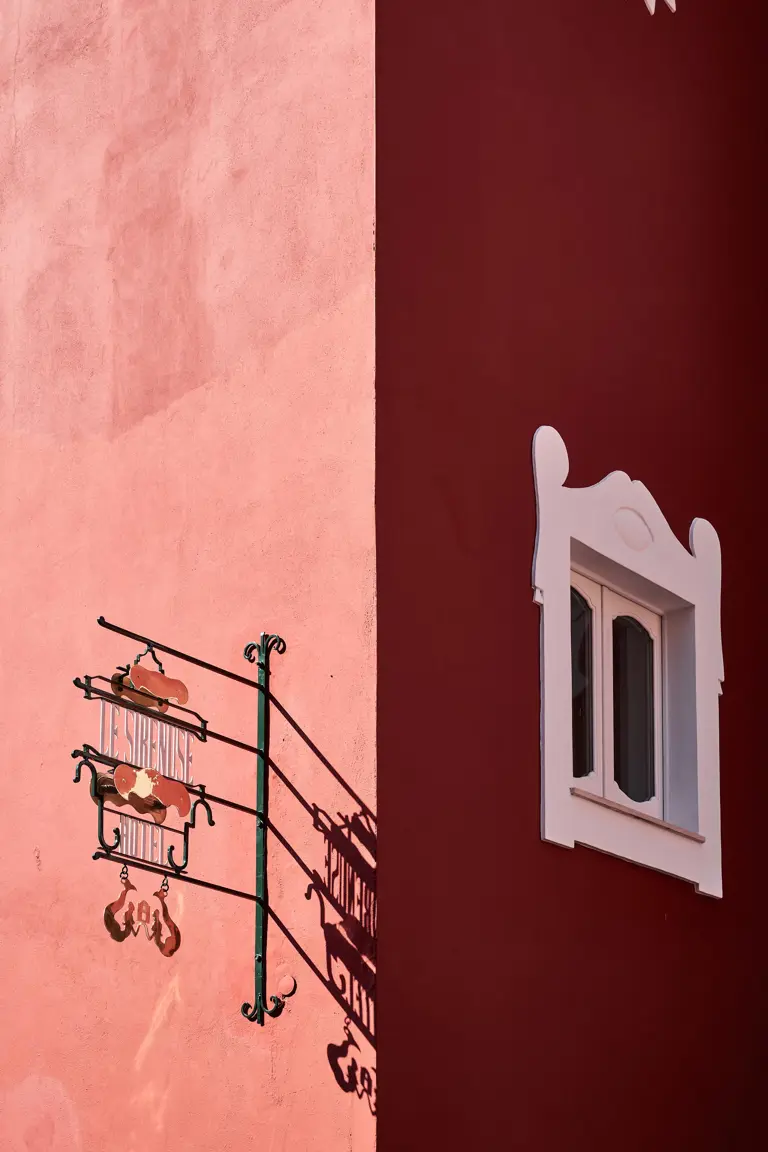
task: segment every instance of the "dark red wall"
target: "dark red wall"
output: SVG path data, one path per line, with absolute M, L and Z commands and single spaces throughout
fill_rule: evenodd
M 758 1055 L 765 1033 L 764 955 L 758 948 L 768 868 L 758 846 L 766 824 L 765 617 L 752 597 L 762 593 L 763 426 L 766 180 L 761 165 L 767 31 L 762 0 L 679 0 L 675 17 L 663 5 L 652 19 L 641 0 L 379 0 L 378 9 L 378 463 L 380 931 L 379 1002 L 380 1152 L 439 1149 L 629 1152 L 751 1149 L 763 1129 Z M 586 849 L 564 850 L 539 840 L 539 612 L 531 600 L 530 574 L 535 518 L 530 452 L 531 434 L 545 422 L 562 432 L 571 454 L 571 483 L 588 485 L 617 467 L 646 482 L 683 540 L 694 515 L 709 517 L 720 532 L 724 560 L 723 611 L 726 681 L 721 707 L 724 901 L 697 896 L 690 885 Z

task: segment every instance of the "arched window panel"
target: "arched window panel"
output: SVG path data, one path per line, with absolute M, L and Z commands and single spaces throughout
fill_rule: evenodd
M 579 573 L 572 571 L 570 595 L 571 639 L 571 693 L 572 775 L 579 785 L 601 795 L 603 790 L 602 771 L 602 591 L 601 586 Z
M 604 796 L 663 820 L 664 816 L 661 668 L 662 646 L 661 619 L 659 615 L 609 589 L 603 588 L 603 660 L 606 690 L 611 693 L 605 708 L 605 750 L 606 764 Z
M 653 639 L 649 633 L 634 617 L 625 615 L 613 619 L 613 717 L 614 739 L 614 780 L 622 792 L 630 799 L 638 803 L 645 803 L 652 800 L 655 794 L 655 736 Z
M 571 669 L 572 691 L 573 776 L 584 779 L 594 771 L 594 704 L 593 613 L 586 599 L 575 588 L 571 588 Z

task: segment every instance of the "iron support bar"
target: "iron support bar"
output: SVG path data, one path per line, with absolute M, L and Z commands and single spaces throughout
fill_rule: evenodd
M 99 626 L 145 644 L 148 648 L 156 649 L 192 664 L 260 691 L 264 688 L 261 683 L 210 663 L 131 631 L 106 621 L 101 615 L 97 620 Z M 307 745 L 323 765 L 366 814 L 374 820 L 376 816 L 370 808 L 347 783 L 276 697 L 270 695 L 270 700 L 293 729 Z M 222 736 L 209 733 L 216 738 L 249 751 L 254 751 L 249 746 Z
M 260 683 L 165 645 L 106 621 L 101 615 L 96 622 L 102 627 L 145 644 L 152 648 L 156 649 L 192 664 L 257 689 L 261 687 Z
M 256 810 L 250 807 L 210 793 L 204 785 L 195 785 L 184 781 L 180 781 L 190 794 L 203 796 L 211 803 L 215 803 L 249 815 L 256 815 Z M 140 765 L 135 765 L 127 760 L 120 760 L 105 753 L 98 752 L 92 745 L 85 743 L 82 748 L 73 753 L 73 758 L 79 755 L 82 759 L 95 761 L 109 768 L 114 768 L 121 764 L 123 764 L 136 770 L 141 770 Z M 132 819 L 141 819 L 134 814 L 129 813 Z M 155 823 L 151 821 L 142 821 L 146 823 Z M 171 832 L 176 830 L 168 828 Z
M 371 1044 L 375 1043 L 373 1035 L 365 1022 L 345 999 L 336 984 L 323 973 L 290 932 L 271 907 L 266 909 L 266 913 L 308 967 L 333 997 L 337 1003 L 352 1020 Z M 251 892 L 242 891 L 201 879 L 185 873 L 177 878 L 179 881 L 256 903 L 255 895 Z M 93 855 L 93 860 L 104 860 L 114 863 L 125 863 L 136 869 L 163 876 L 174 875 L 161 867 L 139 860 L 121 857 L 118 853 L 107 854 L 97 850 Z
M 201 741 L 205 742 L 209 733 L 207 729 L 207 721 L 197 713 L 173 704 L 169 705 L 187 713 L 197 716 L 201 721 L 200 727 L 190 724 L 169 713 L 150 712 L 148 706 L 142 706 L 126 698 L 96 687 L 93 683 L 94 679 L 106 680 L 106 677 L 97 677 L 85 675 L 82 679 L 77 676 L 73 681 L 74 686 L 83 692 L 86 699 L 97 698 L 116 705 L 143 716 L 148 716 L 152 719 L 159 720 L 176 728 L 189 732 Z M 165 701 L 158 697 L 151 696 L 147 694 L 150 699 Z

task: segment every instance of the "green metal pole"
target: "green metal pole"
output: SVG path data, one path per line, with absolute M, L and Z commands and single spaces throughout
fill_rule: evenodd
M 256 778 L 256 888 L 255 931 L 255 958 L 256 1020 L 260 1025 L 264 1025 L 264 1008 L 266 988 L 265 969 L 267 934 L 267 919 L 265 912 L 267 897 L 267 834 L 266 821 L 268 814 L 269 709 L 267 696 L 269 689 L 269 648 L 266 635 L 262 632 L 257 677 L 260 688 L 258 695 L 258 720 Z
M 270 711 L 269 702 L 270 653 L 273 649 L 280 654 L 285 652 L 286 642 L 278 635 L 262 633 L 259 644 L 249 644 L 244 651 L 245 658 L 252 662 L 256 659 L 259 696 L 257 713 L 256 770 L 256 799 L 255 892 L 256 898 L 254 952 L 254 1002 L 242 1004 L 241 1012 L 248 1019 L 263 1026 L 266 1015 L 277 1017 L 283 1010 L 286 998 L 296 991 L 295 981 L 292 991 L 282 996 L 271 995 L 272 1008 L 267 1007 L 267 940 L 268 918 L 268 847 L 267 843 L 269 795 Z

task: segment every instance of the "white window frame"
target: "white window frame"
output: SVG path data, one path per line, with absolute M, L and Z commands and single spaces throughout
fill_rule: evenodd
M 538 520 L 533 573 L 534 599 L 541 607 L 541 707 L 542 837 L 570 848 L 579 843 L 691 881 L 701 893 L 722 897 L 719 774 L 719 697 L 724 676 L 720 624 L 721 555 L 718 534 L 706 520 L 694 519 L 690 531 L 690 551 L 675 537 L 648 489 L 622 472 L 613 472 L 595 485 L 581 490 L 565 487 L 569 466 L 566 446 L 554 428 L 542 427 L 535 432 L 533 450 Z M 574 569 L 580 578 L 602 586 L 661 618 L 661 644 L 655 645 L 662 672 L 655 679 L 660 698 L 659 816 L 609 792 L 601 796 L 598 779 L 574 779 L 571 716 L 570 586 Z M 595 724 L 601 706 L 603 737 L 596 731 L 595 752 L 600 751 L 603 782 L 613 780 L 612 740 L 606 740 L 605 691 L 595 691 Z M 593 654 L 606 630 L 603 611 L 594 621 Z

